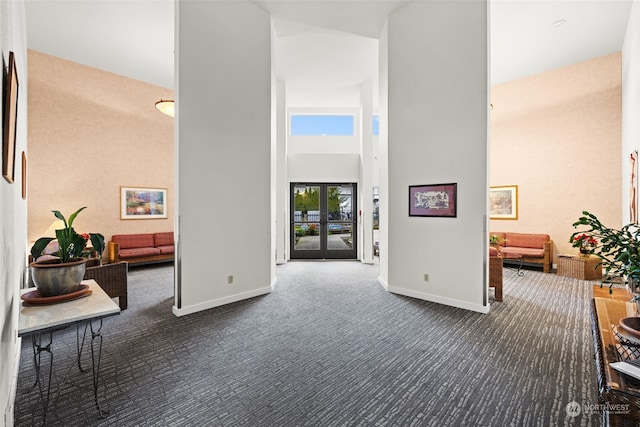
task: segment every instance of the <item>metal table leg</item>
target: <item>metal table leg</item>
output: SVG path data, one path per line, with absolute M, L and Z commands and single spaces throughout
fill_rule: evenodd
M 518 276 L 522 276 L 524 275 L 524 271 L 522 269 L 524 261 L 524 257 L 520 257 L 518 260 L 519 263 L 517 269 L 517 274 Z
M 38 333 L 32 335 L 32 342 L 33 358 L 36 377 L 34 385 L 25 393 L 31 392 L 37 385 L 40 398 L 43 408 L 43 425 L 45 425 L 47 416 L 51 390 L 51 384 L 53 368 L 53 353 L 51 348 L 52 342 L 53 331 L 48 331 L 48 342 L 46 345 L 42 345 L 42 335 Z M 43 388 L 43 383 L 40 378 L 41 375 L 42 357 L 43 352 L 49 354 L 49 371 L 47 376 L 46 391 Z
M 98 327 L 94 329 L 93 321 L 89 321 L 84 324 L 84 330 L 82 334 L 82 339 L 80 336 L 80 325 L 78 325 L 77 334 L 78 367 L 81 372 L 86 372 L 81 365 L 81 358 L 87 333 L 87 329 L 89 329 L 91 333 L 91 355 L 93 388 L 94 402 L 101 418 L 108 414 L 108 411 L 102 410 L 98 400 L 98 395 L 100 368 L 102 351 L 102 341 L 103 343 L 101 332 L 103 325 L 102 319 L 96 321 Z

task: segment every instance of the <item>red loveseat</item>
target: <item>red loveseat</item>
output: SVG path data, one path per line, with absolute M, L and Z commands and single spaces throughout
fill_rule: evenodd
M 161 232 L 159 233 L 129 234 L 113 235 L 111 240 L 107 244 L 108 259 L 110 263 L 125 261 L 132 265 L 150 264 L 164 262 L 173 262 L 175 253 L 174 240 L 174 232 Z
M 523 258 L 523 263 L 530 265 L 538 265 L 542 266 L 544 272 L 552 272 L 553 250 L 553 242 L 548 234 L 521 233 L 507 232 L 495 232 L 491 231 L 489 236 L 497 236 L 501 246 L 497 248 L 500 255 L 521 255 Z M 505 257 L 504 262 L 512 262 L 514 261 Z

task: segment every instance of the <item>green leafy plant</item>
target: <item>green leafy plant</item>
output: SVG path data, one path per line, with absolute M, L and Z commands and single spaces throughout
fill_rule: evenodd
M 63 221 L 65 227 L 55 231 L 57 237 L 43 237 L 38 239 L 31 248 L 31 254 L 34 260 L 38 259 L 51 241 L 58 240 L 59 251 L 50 254 L 58 257 L 61 263 L 65 263 L 74 258 L 89 257 L 92 251 L 84 251 L 89 240 L 100 258 L 105 248 L 104 237 L 101 233 L 78 234 L 73 228 L 73 223 L 78 214 L 87 207 L 82 207 L 69 216 L 68 222 L 64 215 L 57 210 L 53 210 L 55 217 Z
M 634 291 L 640 282 L 640 227 L 636 224 L 631 223 L 623 226 L 620 230 L 607 227 L 593 214 L 583 210 L 582 215 L 573 225 L 575 229 L 579 226 L 590 227 L 585 230 L 578 231 L 572 234 L 569 241 L 574 247 L 579 247 L 586 241 L 592 253 L 601 258 L 601 264 L 607 277 L 619 277 L 629 283 Z
M 490 245 L 503 245 L 501 244 L 505 242 L 505 239 L 497 235 L 490 235 L 489 237 L 489 241 Z

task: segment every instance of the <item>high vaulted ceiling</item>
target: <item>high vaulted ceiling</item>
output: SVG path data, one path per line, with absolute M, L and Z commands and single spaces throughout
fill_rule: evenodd
M 163 87 L 171 92 L 174 84 L 174 0 L 25 0 L 28 48 Z M 310 104 L 324 105 L 338 99 L 352 96 L 359 82 L 377 77 L 376 39 L 389 13 L 411 1 L 427 0 L 252 0 L 254 4 L 271 12 L 278 37 L 275 53 L 277 76 L 287 81 L 288 94 L 297 93 Z M 621 50 L 632 0 L 541 1 L 537 0 L 491 0 L 490 7 L 491 82 L 497 84 L 615 52 Z M 159 93 L 159 97 L 168 97 L 170 93 Z

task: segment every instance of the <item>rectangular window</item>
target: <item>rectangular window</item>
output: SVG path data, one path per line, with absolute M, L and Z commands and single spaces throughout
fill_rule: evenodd
M 378 115 L 374 115 L 373 118 L 373 136 L 378 136 L 379 134 L 379 117 Z
M 350 115 L 290 115 L 290 134 L 293 136 L 354 136 L 354 116 Z

